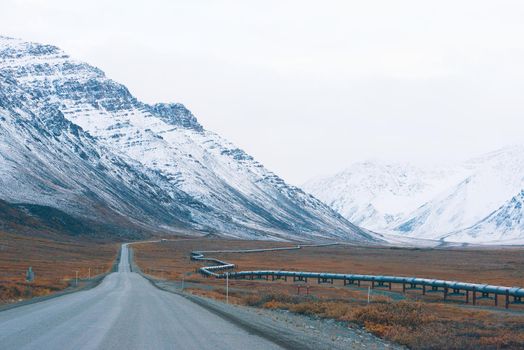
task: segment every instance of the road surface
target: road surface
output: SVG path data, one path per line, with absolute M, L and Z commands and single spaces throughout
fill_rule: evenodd
M 244 349 L 279 349 L 277 345 L 265 339 L 252 334 L 227 321 L 181 296 L 157 289 L 148 281 L 138 274 L 130 271 L 127 245 L 123 245 L 118 271 L 107 276 L 100 285 L 95 288 L 0 312 L 0 349 L 129 349 Z

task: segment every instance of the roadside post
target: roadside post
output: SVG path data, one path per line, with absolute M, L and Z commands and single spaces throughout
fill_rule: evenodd
M 34 280 L 34 276 L 35 278 L 34 272 L 31 267 L 30 266 L 26 272 L 26 277 L 25 279 L 27 283 L 26 295 L 27 294 L 29 298 L 32 298 L 32 283 Z
M 226 303 L 229 304 L 229 272 L 226 272 Z
M 26 272 L 26 282 L 33 282 L 34 280 L 34 270 L 33 272 L 32 267 L 31 268 L 30 266 Z

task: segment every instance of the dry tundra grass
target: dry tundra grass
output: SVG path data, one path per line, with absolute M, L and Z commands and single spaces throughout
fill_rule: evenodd
M 63 289 L 68 287 L 68 281 L 75 277 L 75 271 L 79 271 L 79 278 L 86 278 L 91 268 L 91 276 L 109 271 L 112 265 L 119 248 L 119 244 L 111 243 L 98 243 L 78 238 L 73 239 L 61 237 L 60 240 L 49 237 L 27 236 L 16 234 L 0 232 L 0 304 L 14 302 L 33 296 L 43 296 Z M 25 280 L 25 272 L 30 265 L 34 269 L 35 279 L 30 290 Z
M 476 310 L 465 310 L 452 306 L 412 301 L 403 301 L 395 302 L 385 299 L 377 299 L 369 305 L 342 301 L 310 300 L 289 300 L 289 296 L 272 296 L 271 300 L 264 302 L 261 306 L 266 308 L 290 310 L 297 313 L 334 319 L 360 325 L 370 332 L 389 340 L 417 349 L 476 349 L 505 348 L 522 349 L 524 345 L 524 321 L 522 317 L 495 314 L 491 312 Z M 257 299 L 262 297 L 252 296 L 247 303 L 253 303 Z

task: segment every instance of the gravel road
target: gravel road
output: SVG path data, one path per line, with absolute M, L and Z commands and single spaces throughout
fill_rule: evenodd
M 130 272 L 127 246 L 123 245 L 118 272 L 108 275 L 99 286 L 90 290 L 71 294 L 29 305 L 14 308 L 0 313 L 0 349 L 164 349 L 280 349 L 275 343 L 251 333 L 181 296 L 158 289 L 137 273 Z

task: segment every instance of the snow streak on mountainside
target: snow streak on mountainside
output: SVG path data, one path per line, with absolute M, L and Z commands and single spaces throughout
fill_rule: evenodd
M 74 60 L 55 47 L 0 37 L 0 73 L 3 98 L 1 113 L 4 132 L 0 136 L 0 169 L 8 180 L 0 191 L 0 198 L 13 202 L 41 202 L 68 212 L 100 219 L 96 208 L 106 207 L 123 217 L 162 229 L 175 229 L 179 226 L 247 238 L 328 239 L 365 241 L 371 239 L 370 235 L 352 224 L 319 200 L 286 183 L 248 155 L 216 134 L 204 129 L 182 104 L 145 104 L 137 100 L 124 86 L 109 79 L 99 69 Z M 43 116 L 50 114 L 58 121 L 48 122 Z M 33 127 L 18 123 L 25 118 Z M 60 178 L 59 185 L 46 178 Z M 37 142 L 38 147 L 26 146 Z M 43 174 L 34 175 L 43 168 Z M 46 147 L 39 145 L 42 139 Z M 22 188 L 21 194 L 14 188 Z M 107 186 L 110 181 L 114 188 Z
M 310 181 L 304 185 L 305 189 L 331 206 L 357 225 L 381 232 L 406 235 L 412 237 L 476 243 L 521 239 L 524 243 L 524 231 L 511 224 L 512 229 L 502 232 L 502 228 L 515 221 L 516 211 L 498 217 L 498 225 L 486 225 L 489 216 L 502 209 L 501 207 L 524 188 L 524 146 L 513 146 L 462 163 L 447 166 L 419 167 L 403 164 L 385 164 L 378 162 L 357 163 L 346 170 L 334 176 Z

